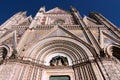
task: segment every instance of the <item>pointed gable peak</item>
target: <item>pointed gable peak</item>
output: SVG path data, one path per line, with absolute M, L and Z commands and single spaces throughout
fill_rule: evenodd
M 59 13 L 60 15 L 60 13 L 64 14 L 68 13 L 68 12 L 58 7 L 57 7 L 55 8 L 54 8 L 46 12 L 47 13 L 55 13 L 53 14 Z

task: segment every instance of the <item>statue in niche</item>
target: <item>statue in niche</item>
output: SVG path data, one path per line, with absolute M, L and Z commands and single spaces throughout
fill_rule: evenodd
M 60 56 L 55 56 L 55 58 L 54 56 L 50 62 L 50 66 L 68 66 L 68 61 L 66 57 Z
M 64 61 L 63 64 L 64 66 L 68 66 L 68 61 L 66 57 L 64 57 L 63 60 Z

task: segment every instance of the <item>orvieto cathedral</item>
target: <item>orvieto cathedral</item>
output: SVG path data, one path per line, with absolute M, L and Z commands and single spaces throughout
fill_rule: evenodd
M 52 9 L 47 11 L 46 12 L 45 7 L 41 7 L 36 14 L 35 17 L 29 16 L 26 15 L 26 12 L 19 12 L 14 15 L 5 22 L 0 26 L 0 80 L 120 80 L 120 29 L 112 23 L 109 20 L 99 13 L 95 12 L 90 12 L 88 16 L 86 16 L 82 17 L 76 8 L 72 7 L 71 7 L 69 11 L 66 11 L 58 7 Z

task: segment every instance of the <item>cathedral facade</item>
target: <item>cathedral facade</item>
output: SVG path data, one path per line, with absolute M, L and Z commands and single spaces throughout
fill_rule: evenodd
M 19 12 L 14 15 L 4 23 L 0 26 L 0 80 L 120 80 L 120 61 L 119 63 L 120 57 L 120 29 L 113 24 L 101 14 L 94 12 L 90 12 L 89 16 L 85 16 L 82 18 L 78 11 L 73 7 L 70 8 L 70 11 L 66 11 L 58 7 L 52 9 L 48 11 L 45 10 L 45 7 L 41 7 L 39 11 L 37 13 L 33 19 L 32 16 L 26 16 L 26 12 Z

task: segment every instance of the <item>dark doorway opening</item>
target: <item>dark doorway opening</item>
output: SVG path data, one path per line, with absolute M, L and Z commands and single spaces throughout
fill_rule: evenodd
M 120 48 L 119 47 L 115 47 L 114 45 L 113 50 L 113 56 L 120 60 Z
M 50 79 L 48 80 L 70 80 L 70 77 L 68 76 L 50 76 Z

